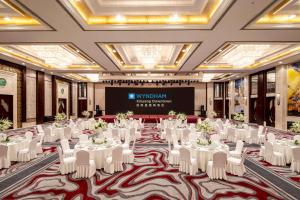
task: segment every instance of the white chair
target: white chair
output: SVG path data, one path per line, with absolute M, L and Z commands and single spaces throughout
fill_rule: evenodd
M 57 135 L 52 133 L 52 129 L 50 127 L 46 127 L 44 131 L 44 142 L 55 142 L 57 139 Z
M 265 140 L 264 127 L 265 126 L 259 125 L 258 130 L 258 138 L 260 145 L 262 142 L 263 144 Z
M 67 139 L 64 139 L 60 141 L 61 144 L 64 157 L 73 157 L 74 155 L 74 149 L 70 149 L 69 142 Z
M 178 150 L 181 148 L 181 145 L 179 145 L 178 140 L 177 133 L 173 133 L 172 136 L 173 145 L 173 149 Z
M 226 167 L 227 155 L 225 152 L 221 152 L 221 151 L 213 154 L 213 159 L 212 161 L 208 161 L 207 168 L 207 174 L 210 179 L 223 179 L 227 180 L 226 171 Z
M 111 174 L 117 171 L 123 171 L 123 148 L 120 146 L 116 146 L 112 151 L 112 155 L 107 158 L 105 163 L 104 166 L 104 171 Z
M 84 134 L 80 134 L 79 137 L 79 141 L 80 143 L 84 143 L 88 142 L 88 135 Z
M 43 131 L 42 124 L 41 126 L 40 124 L 36 126 L 37 130 L 38 133 L 42 135 L 43 133 L 44 135 L 44 129 Z
M 210 138 L 212 142 L 219 143 L 220 141 L 220 135 L 216 134 L 213 134 L 213 136 L 212 134 Z
M 267 136 L 268 142 L 273 143 L 277 140 L 276 139 L 274 133 L 271 133 L 271 132 L 267 134 Z
M 170 164 L 173 165 L 171 164 L 178 165 L 179 163 L 179 150 L 175 149 L 172 150 L 171 147 L 172 133 L 171 129 L 167 129 L 166 132 L 166 139 L 168 143 L 169 157 L 169 164 Z
M 33 136 L 33 133 L 29 131 L 27 131 L 26 130 L 25 135 L 26 140 L 31 141 Z
M 112 129 L 112 138 L 117 141 L 120 141 L 120 137 L 118 129 L 114 129 L 116 128 Z
M 243 176 L 243 175 L 246 171 L 244 164 L 244 162 L 246 157 L 246 153 L 247 149 L 245 149 L 243 153 L 241 158 L 231 157 L 230 156 L 227 160 L 227 172 L 231 173 L 231 174 L 239 176 Z
M 231 127 L 228 127 L 227 133 L 228 131 L 227 136 L 227 140 L 231 142 L 236 142 L 236 138 L 235 129 Z
M 295 140 L 299 140 L 297 141 L 300 142 L 300 135 L 295 135 L 293 138 L 294 142 Z
M 168 128 L 166 128 L 166 136 L 165 138 L 169 144 L 170 143 L 172 142 L 172 129 Z
M 75 127 L 77 126 L 75 126 L 71 128 L 71 138 L 78 138 L 80 134 L 81 131 L 80 130 Z
M 11 163 L 8 157 L 8 146 L 0 144 L 0 169 L 5 168 L 9 168 L 11 164 Z
M 96 172 L 96 166 L 94 160 L 92 160 L 91 161 L 89 152 L 84 150 L 81 150 L 76 153 L 76 163 L 75 161 L 76 168 L 76 172 L 75 177 L 78 178 L 89 178 L 93 176 Z
M 187 129 L 184 129 L 182 133 L 182 137 L 181 141 L 182 143 L 186 143 L 189 142 L 189 136 L 191 131 L 190 130 L 186 128 Z
M 123 145 L 122 143 L 122 148 L 125 149 L 129 149 L 131 139 L 130 136 L 130 132 L 127 131 L 125 134 L 125 139 Z M 134 127 L 133 130 L 135 130 Z
M 236 144 L 236 147 L 234 151 L 229 151 L 229 155 L 233 157 L 240 157 L 243 149 L 244 143 L 242 140 L 238 140 Z
M 57 147 L 57 149 L 59 156 L 60 163 L 59 167 L 60 173 L 64 175 L 65 174 L 71 173 L 75 171 L 76 171 L 76 165 L 75 167 L 76 158 L 74 157 L 70 157 L 64 158 L 62 153 L 62 149 L 59 147 Z
M 258 130 L 259 129 L 249 129 L 249 135 L 246 139 L 246 142 L 250 144 L 257 144 L 259 143 Z
M 39 142 L 37 142 L 37 149 L 36 150 L 38 154 L 42 154 L 43 152 L 42 146 L 44 138 L 44 134 L 41 135 L 37 137 L 39 140 Z
M 29 144 L 28 148 L 22 149 L 18 152 L 18 161 L 24 162 L 29 161 L 32 159 L 36 158 L 37 156 L 37 150 L 36 152 L 37 144 L 37 138 L 36 138 L 32 140 L 31 140 Z
M 190 174 L 191 175 L 195 175 L 197 173 L 198 169 L 198 167 L 197 162 L 195 158 L 191 158 L 191 154 L 189 150 L 183 147 L 179 149 L 180 158 L 179 165 L 179 171 Z
M 272 142 L 271 144 L 268 140 L 265 144 L 265 159 L 264 157 L 265 161 L 266 161 L 272 164 L 273 165 L 280 166 L 284 166 L 286 165 L 286 161 L 283 153 L 277 152 L 275 152 L 273 147 Z
M 124 163 L 133 163 L 134 161 L 134 154 L 135 140 L 134 140 L 131 150 L 130 148 L 124 149 L 123 150 L 123 159 Z
M 69 140 L 71 140 L 72 136 L 71 130 L 72 131 L 71 127 L 65 127 L 64 130 L 64 137 Z
M 293 148 L 292 151 L 292 155 L 291 170 L 294 172 L 298 172 L 299 174 L 300 170 L 300 148 Z

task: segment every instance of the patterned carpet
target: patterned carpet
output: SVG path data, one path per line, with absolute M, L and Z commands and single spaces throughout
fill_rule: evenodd
M 206 173 L 199 172 L 196 176 L 192 176 L 179 172 L 178 167 L 169 165 L 167 161 L 168 152 L 165 141 L 160 139 L 157 129 L 152 125 L 148 124 L 142 131 L 142 138 L 137 141 L 137 145 L 135 149 L 135 159 L 134 164 L 124 164 L 124 171 L 111 175 L 106 173 L 102 170 L 97 170 L 96 174 L 90 179 L 75 179 L 73 174 L 67 175 L 61 175 L 58 170 L 59 163 L 57 157 L 43 169 L 37 168 L 30 176 L 24 177 L 20 183 L 9 185 L 9 189 L 0 194 L 2 199 L 130 199 L 134 200 L 149 199 L 188 199 L 192 200 L 197 199 L 288 199 L 282 190 L 275 189 L 266 179 L 248 170 L 244 177 L 239 177 L 228 174 L 228 181 L 218 180 L 213 181 L 208 179 Z M 47 154 L 57 155 L 55 146 L 46 146 L 44 157 Z M 17 167 L 20 163 L 16 163 L 12 170 L 16 173 L 21 172 L 17 175 L 22 178 L 22 167 Z M 10 175 L 1 171 L 4 177 Z M 30 165 L 32 161 L 24 166 Z

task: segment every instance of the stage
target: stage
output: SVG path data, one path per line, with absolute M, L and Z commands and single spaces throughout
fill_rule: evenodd
M 142 118 L 142 121 L 145 123 L 158 123 L 160 118 L 165 119 L 169 118 L 169 116 L 167 115 L 134 115 L 130 118 L 137 119 Z M 109 123 L 113 123 L 115 118 L 115 115 L 104 115 L 106 116 L 101 116 L 100 118 Z M 198 118 L 200 118 L 194 115 L 188 115 L 187 118 L 187 122 L 190 123 L 196 123 Z

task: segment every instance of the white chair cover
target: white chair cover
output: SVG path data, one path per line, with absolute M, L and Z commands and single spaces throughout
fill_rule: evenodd
M 191 131 L 190 130 L 186 128 L 186 129 L 183 130 L 182 135 L 182 141 L 180 142 L 185 143 L 189 142 L 189 136 Z
M 238 159 L 241 155 L 243 149 L 244 143 L 242 140 L 238 140 L 236 144 L 236 147 L 234 151 L 229 151 L 229 155 L 233 157 L 238 157 Z
M 179 171 L 190 174 L 191 175 L 195 175 L 197 173 L 198 169 L 198 167 L 196 159 L 192 158 L 191 159 L 191 154 L 189 150 L 183 147 L 179 149 L 180 158 L 179 165 Z
M 44 134 L 44 129 L 43 131 L 42 124 L 41 126 L 40 124 L 36 126 L 37 130 L 39 134 Z
M 63 152 L 63 156 L 66 157 L 73 157 L 74 155 L 74 149 L 70 149 L 69 142 L 67 139 L 64 139 L 60 141 L 62 148 Z
M 176 132 L 172 134 L 173 147 L 175 150 L 179 150 L 181 147 L 182 146 L 178 144 L 178 140 L 177 133 Z
M 29 144 L 29 147 L 25 149 L 21 149 L 18 153 L 18 161 L 24 162 L 29 161 L 32 159 L 36 158 L 37 156 L 37 150 L 36 152 L 37 144 L 37 139 L 39 138 L 34 138 L 36 139 L 31 140 Z
M 71 130 L 72 131 L 71 127 L 65 127 L 64 130 L 64 137 L 69 140 L 71 140 L 72 136 Z
M 277 152 L 275 152 L 272 144 L 268 141 L 265 144 L 265 159 L 264 157 L 265 161 L 266 161 L 272 164 L 273 165 L 284 166 L 286 165 L 286 161 L 283 153 Z
M 106 159 L 106 161 L 104 167 L 104 171 L 111 174 L 117 171 L 123 171 L 123 148 L 120 146 L 116 146 L 112 151 L 112 155 Z
M 268 133 L 267 136 L 268 142 L 272 143 L 275 142 L 276 139 L 274 133 L 270 133 L 272 132 Z
M 225 152 L 221 152 L 221 151 L 213 154 L 213 160 L 208 162 L 207 167 L 207 174 L 210 179 L 223 179 L 227 180 L 226 171 L 226 167 L 227 155 Z
M 298 172 L 299 174 L 300 170 L 300 148 L 293 148 L 292 151 L 292 155 L 291 170 L 294 172 Z
M 259 143 L 258 130 L 259 129 L 249 129 L 249 137 L 246 138 L 246 142 L 250 144 L 257 144 Z
M 75 177 L 78 178 L 89 178 L 93 176 L 96 172 L 96 166 L 94 160 L 90 160 L 90 156 L 89 152 L 84 150 L 81 150 L 76 153 L 76 172 Z
M 120 141 L 120 135 L 118 129 L 114 128 L 113 130 L 112 128 L 112 138 L 117 141 Z
M 75 157 L 71 157 L 65 158 L 63 156 L 62 151 L 60 147 L 57 147 L 57 149 L 59 156 L 60 163 L 59 168 L 61 174 L 66 174 L 71 173 L 75 171 L 76 171 L 76 169 L 75 165 L 76 159 Z
M 53 142 L 57 140 L 57 135 L 52 133 L 52 129 L 50 127 L 46 127 L 44 131 L 44 142 Z
M 227 139 L 228 141 L 232 142 L 236 142 L 236 138 L 235 129 L 231 127 L 228 127 L 227 132 L 228 132 Z
M 44 153 L 43 152 L 42 146 L 44 138 L 44 134 L 43 134 L 37 137 L 39 140 L 39 142 L 37 142 L 37 150 L 36 150 L 38 154 Z
M 0 144 L 0 169 L 5 168 L 9 168 L 11 164 L 11 163 L 8 157 L 8 146 Z
M 26 130 L 25 135 L 26 140 L 31 141 L 33 136 L 33 133 L 29 131 L 27 131 Z
M 247 149 L 245 149 L 243 153 L 242 158 L 230 157 L 227 159 L 227 172 L 231 173 L 231 174 L 239 176 L 243 176 L 243 175 L 246 171 L 244 164 L 245 159 L 246 157 L 246 153 Z
M 212 134 L 214 135 L 211 135 L 210 140 L 211 138 L 211 141 L 218 143 L 220 142 L 220 135 L 216 134 Z

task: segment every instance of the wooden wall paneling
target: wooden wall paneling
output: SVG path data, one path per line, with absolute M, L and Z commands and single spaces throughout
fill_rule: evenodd
M 40 124 L 44 122 L 45 112 L 45 76 L 44 72 L 36 71 L 36 108 L 36 120 L 37 124 Z

